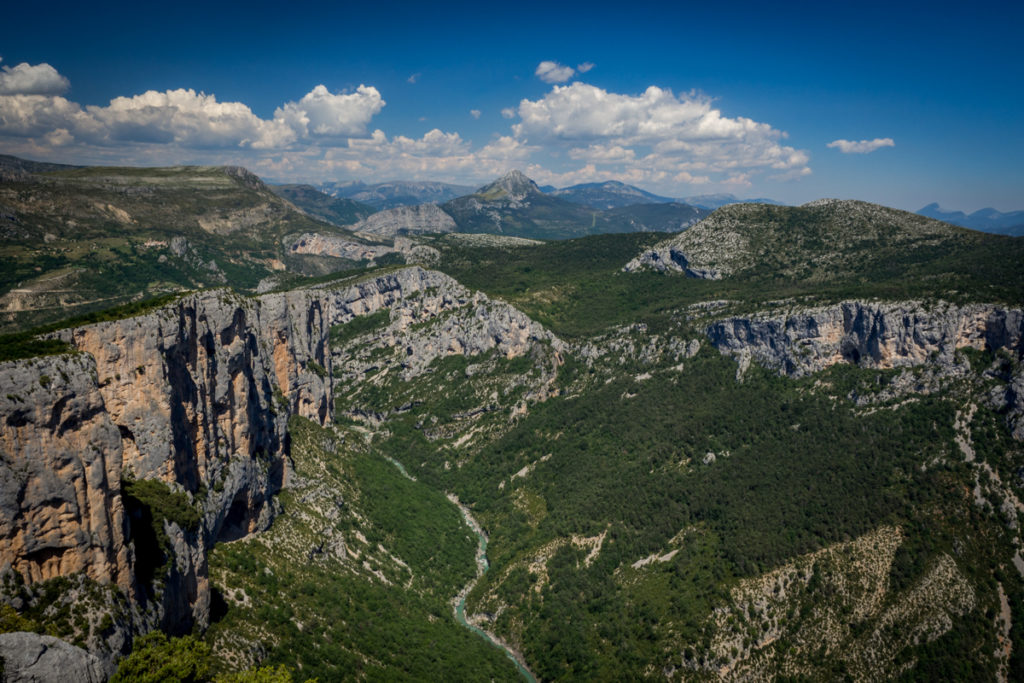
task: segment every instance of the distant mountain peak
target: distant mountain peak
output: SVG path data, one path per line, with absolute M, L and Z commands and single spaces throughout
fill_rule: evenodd
M 479 189 L 477 193 L 491 199 L 505 198 L 518 201 L 523 199 L 532 194 L 542 194 L 539 188 L 535 182 L 519 170 L 511 170 L 495 181 Z

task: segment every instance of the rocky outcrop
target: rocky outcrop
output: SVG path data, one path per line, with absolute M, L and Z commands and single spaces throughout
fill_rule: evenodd
M 509 304 L 491 299 L 481 292 L 471 292 L 447 276 L 423 271 L 440 278 L 431 278 L 433 284 L 414 300 L 399 301 L 393 305 L 389 324 L 375 335 L 374 348 L 397 348 L 403 350 L 401 376 L 405 381 L 424 373 L 435 359 L 449 355 L 476 356 L 495 349 L 507 359 L 528 354 L 535 344 L 549 344 L 557 352 L 563 352 L 566 348 L 563 342 L 539 324 Z M 354 380 L 367 372 L 367 364 L 358 361 L 344 349 L 335 349 L 339 375 Z
M 358 242 L 346 237 L 316 233 L 304 233 L 290 242 L 287 248 L 291 254 L 329 256 L 357 261 L 364 260 L 371 260 L 395 250 L 385 245 Z
M 717 268 L 692 265 L 683 250 L 670 242 L 660 244 L 649 250 L 642 253 L 627 263 L 623 270 L 627 272 L 636 272 L 647 269 L 663 272 L 680 272 L 689 277 L 715 280 L 722 279 L 723 272 Z
M 0 674 L 6 683 L 55 683 L 61 681 L 73 681 L 81 683 L 101 683 L 107 680 L 108 675 L 99 659 L 82 649 L 51 636 L 22 632 L 0 634 Z
M 718 321 L 707 327 L 707 335 L 716 348 L 737 357 L 747 355 L 766 367 L 794 377 L 811 374 L 838 362 L 846 362 L 877 369 L 914 366 L 928 362 L 950 366 L 955 363 L 954 353 L 957 348 L 968 346 L 978 349 L 1010 349 L 1019 355 L 1023 351 L 1024 315 L 1020 309 L 1006 309 L 989 305 L 958 306 L 942 302 L 930 306 L 919 302 L 871 303 L 852 301 L 832 306 L 796 311 L 786 315 L 735 317 Z
M 453 218 L 433 203 L 413 206 L 404 206 L 377 212 L 357 223 L 351 229 L 357 232 L 378 237 L 392 237 L 402 234 L 443 233 L 456 231 L 456 225 Z
M 740 364 L 739 377 L 751 360 L 780 373 L 794 377 L 806 376 L 837 363 L 849 363 L 872 369 L 907 368 L 924 365 L 932 370 L 932 379 L 922 384 L 918 378 L 901 376 L 894 381 L 895 390 L 922 391 L 942 377 L 965 376 L 971 369 L 969 363 L 955 352 L 962 347 L 1009 352 L 1018 370 L 1002 372 L 1002 383 L 990 392 L 990 404 L 1004 414 L 1016 439 L 1024 440 L 1024 371 L 1019 370 L 1024 354 L 1024 310 L 979 304 L 960 306 L 943 302 L 927 305 L 921 302 L 873 303 L 852 301 L 830 306 L 779 314 L 729 318 L 712 323 L 706 331 L 711 343 L 723 353 L 733 356 Z

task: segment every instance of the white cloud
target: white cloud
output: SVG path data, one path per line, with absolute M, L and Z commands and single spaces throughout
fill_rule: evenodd
M 748 185 L 761 178 L 780 180 L 799 178 L 810 173 L 808 152 L 784 145 L 785 133 L 748 118 L 727 116 L 713 106 L 711 98 L 692 93 L 680 95 L 653 86 L 636 95 L 618 94 L 579 82 L 553 88 L 543 97 L 500 110 L 511 128 L 479 147 L 457 133 L 433 129 L 420 137 L 390 136 L 370 124 L 386 103 L 377 88 L 363 84 L 351 92 L 333 93 L 320 84 L 296 101 L 284 102 L 269 119 L 260 117 L 242 102 L 222 102 L 214 95 L 187 89 L 152 91 L 114 99 L 106 106 L 83 106 L 55 92 L 68 86 L 65 78 L 47 65 L 22 65 L 0 72 L 14 92 L 0 93 L 0 134 L 5 152 L 62 162 L 155 165 L 189 163 L 245 165 L 274 179 L 430 179 L 477 184 L 519 167 L 540 182 L 561 185 L 615 179 L 673 196 L 686 194 L 681 185 Z M 570 79 L 576 70 L 551 62 L 538 67 L 539 77 Z M 469 116 L 483 116 L 480 110 L 472 109 Z M 49 93 L 22 92 L 35 88 Z
M 677 96 L 668 90 L 652 86 L 639 95 L 617 94 L 580 82 L 565 86 L 556 86 L 540 100 L 521 100 L 518 110 L 520 121 L 512 126 L 515 137 L 555 148 L 568 148 L 568 157 L 608 167 L 609 172 L 632 166 L 645 170 L 650 183 L 662 173 L 665 180 L 688 177 L 703 182 L 718 175 L 720 182 L 741 182 L 751 174 L 774 170 L 776 176 L 804 176 L 810 158 L 806 152 L 779 143 L 786 135 L 767 124 L 743 117 L 728 117 L 712 106 L 711 98 L 693 93 Z
M 386 104 L 377 89 L 372 86 L 360 85 L 355 92 L 347 94 L 331 94 L 324 85 L 318 85 L 298 102 L 289 102 L 275 111 L 275 120 L 281 120 L 296 131 L 298 136 L 353 137 L 365 135 L 368 123 Z
M 70 85 L 68 79 L 61 75 L 54 67 L 47 63 L 32 65 L 21 63 L 13 67 L 6 66 L 0 67 L 0 95 L 60 95 L 67 91 Z
M 77 127 L 71 129 L 75 136 L 100 144 L 109 144 L 121 142 L 170 143 L 191 148 L 245 147 L 272 148 L 284 146 L 296 141 L 296 131 L 280 120 L 267 121 L 259 118 L 244 104 L 237 102 L 219 102 L 216 97 L 188 89 L 179 89 L 162 92 L 149 91 L 137 96 L 114 98 L 107 107 L 89 106 L 85 108 L 89 120 L 80 120 Z
M 412 74 L 407 78 L 407 82 L 410 84 L 415 84 L 418 80 L 421 75 L 422 74 L 418 72 Z
M 595 65 L 590 62 L 584 62 L 576 66 L 576 68 L 579 73 L 586 73 L 590 71 Z
M 457 133 L 448 133 L 435 129 L 417 139 L 399 136 L 389 139 L 383 131 L 375 130 L 368 139 L 350 139 L 347 146 L 327 149 L 321 159 L 305 159 L 297 152 L 288 152 L 291 168 L 303 170 L 307 177 L 336 177 L 340 174 L 357 177 L 383 179 L 396 177 L 425 180 L 445 180 L 453 182 L 474 182 L 502 174 L 512 167 L 521 166 L 535 150 L 510 136 L 503 136 L 476 150 Z M 302 174 L 293 169 L 292 174 Z
M 280 149 L 305 142 L 320 141 L 344 143 L 345 138 L 366 136 L 369 121 L 386 105 L 379 91 L 371 86 L 360 85 L 353 93 L 332 94 L 322 85 L 318 85 L 297 102 L 289 102 L 278 108 L 272 119 L 261 119 L 243 102 L 219 102 L 215 96 L 186 89 L 147 92 L 129 97 L 116 97 L 106 106 L 82 106 L 59 95 L 33 94 L 20 91 L 53 87 L 67 80 L 48 65 L 20 65 L 1 74 L 7 89 L 19 89 L 15 94 L 0 94 L 0 135 L 44 139 L 55 145 L 81 144 L 99 146 L 115 146 L 127 143 L 170 145 L 191 149 L 229 148 Z
M 481 111 L 476 109 L 472 109 L 474 110 L 470 110 L 470 115 L 475 119 L 479 119 L 481 115 Z
M 0 95 L 0 134 L 27 137 L 39 137 L 59 128 L 71 130 L 90 126 L 91 117 L 77 104 L 59 96 L 16 94 L 18 95 Z
M 60 147 L 68 145 L 74 142 L 74 138 L 67 129 L 60 128 L 46 134 L 43 139 L 47 145 L 54 147 Z
M 883 147 L 894 147 L 895 145 L 893 138 L 878 138 L 871 140 L 851 141 L 843 139 L 839 139 L 827 144 L 828 148 L 838 148 L 843 154 L 864 154 L 872 152 Z
M 569 150 L 568 155 L 571 159 L 582 160 L 597 163 L 612 163 L 631 162 L 635 160 L 636 154 L 634 150 L 620 145 L 607 145 L 595 144 L 585 148 L 573 148 Z
M 553 61 L 542 61 L 537 67 L 534 74 L 546 83 L 562 83 L 567 81 L 576 73 L 572 67 L 566 66 Z

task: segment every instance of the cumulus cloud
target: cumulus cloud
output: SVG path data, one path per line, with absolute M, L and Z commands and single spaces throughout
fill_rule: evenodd
M 32 65 L 21 63 L 13 67 L 5 66 L 0 67 L 0 95 L 60 95 L 67 91 L 70 86 L 68 79 L 61 75 L 54 67 L 47 63 Z
M 418 72 L 412 74 L 407 78 L 407 82 L 410 84 L 415 84 L 418 80 L 421 75 L 422 74 Z
M 613 93 L 591 85 L 578 82 L 565 86 L 556 86 L 540 100 L 521 100 L 517 111 L 520 121 L 511 127 L 517 138 L 554 147 L 567 147 L 569 157 L 597 164 L 625 164 L 644 169 L 648 178 L 692 178 L 702 181 L 712 174 L 719 174 L 725 181 L 738 182 L 753 172 L 770 171 L 776 174 L 804 175 L 810 158 L 807 153 L 781 143 L 786 133 L 745 117 L 728 117 L 712 106 L 711 98 L 693 93 L 676 96 L 672 91 L 652 86 L 638 95 Z
M 67 80 L 46 64 L 0 68 L 0 136 L 7 152 L 71 163 L 109 163 L 157 165 L 184 163 L 241 164 L 277 179 L 404 178 L 479 183 L 513 168 L 522 168 L 539 182 L 560 185 L 614 179 L 675 196 L 683 195 L 680 185 L 749 185 L 758 178 L 795 179 L 810 173 L 808 152 L 784 145 L 785 133 L 749 118 L 725 116 L 706 96 L 651 87 L 638 94 L 618 94 L 579 82 L 553 86 L 545 96 L 500 110 L 509 123 L 506 134 L 475 144 L 456 133 L 434 129 L 419 137 L 389 134 L 370 125 L 386 104 L 379 90 L 367 84 L 339 94 L 319 84 L 298 100 L 284 102 L 268 119 L 257 115 L 244 102 L 222 102 L 214 95 L 187 89 L 152 91 L 112 99 L 106 106 L 82 105 L 66 98 Z M 577 70 L 552 62 L 543 62 L 536 75 L 548 81 L 569 80 Z M 830 145 L 877 146 L 893 145 L 887 139 Z M 586 62 L 576 67 L 583 73 L 591 67 Z M 480 110 L 471 109 L 470 117 L 482 117 Z
M 0 135 L 45 139 L 54 145 L 67 145 L 74 141 L 87 145 L 111 146 L 127 143 L 170 145 L 193 149 L 238 148 L 269 150 L 322 140 L 343 142 L 347 138 L 365 136 L 369 122 L 386 104 L 375 87 L 362 85 L 351 93 L 332 93 L 320 84 L 296 102 L 287 102 L 276 110 L 272 119 L 262 119 L 242 102 L 221 102 L 212 94 L 199 93 L 191 89 L 148 91 L 138 95 L 114 98 L 107 106 L 82 106 L 59 95 L 26 91 L 66 88 L 67 80 L 48 65 L 20 65 L 1 74 L 5 90 L 0 95 Z
M 636 154 L 634 150 L 620 145 L 607 145 L 595 144 L 585 148 L 571 148 L 568 153 L 569 157 L 573 159 L 599 163 L 607 163 L 630 162 L 636 159 Z
M 344 137 L 353 137 L 365 135 L 368 123 L 386 104 L 376 87 L 360 85 L 355 92 L 347 94 L 331 94 L 324 85 L 319 85 L 297 102 L 289 102 L 275 111 L 275 120 L 281 120 L 294 130 L 300 137 L 313 136 Z
M 107 107 L 91 106 L 85 107 L 85 117 L 80 117 L 72 131 L 75 137 L 99 144 L 125 142 L 173 144 L 193 148 L 248 147 L 271 148 L 284 146 L 296 141 L 296 131 L 277 120 L 267 121 L 259 118 L 244 104 L 237 102 L 221 102 L 213 95 L 198 93 L 191 89 L 177 89 L 163 92 L 149 91 L 136 96 L 114 98 Z
M 367 178 L 401 178 L 459 181 L 491 177 L 505 172 L 509 167 L 522 165 L 535 150 L 511 136 L 502 136 L 476 150 L 458 134 L 433 129 L 420 138 L 409 138 L 401 135 L 390 138 L 382 131 L 376 130 L 366 139 L 351 139 L 346 147 L 336 147 L 326 150 L 322 160 L 307 160 L 298 153 L 289 153 L 293 168 L 306 168 L 308 175 L 335 175 L 342 174 Z
M 883 147 L 894 147 L 895 145 L 893 138 L 878 138 L 871 140 L 851 141 L 843 139 L 838 139 L 828 144 L 827 147 L 839 149 L 843 154 L 864 154 L 872 152 Z
M 580 73 L 586 73 L 590 71 L 595 65 L 590 62 L 584 62 L 576 66 L 576 70 Z
M 543 81 L 547 83 L 562 83 L 567 81 L 574 75 L 575 71 L 572 67 L 566 66 L 553 61 L 542 61 L 537 67 L 534 74 Z

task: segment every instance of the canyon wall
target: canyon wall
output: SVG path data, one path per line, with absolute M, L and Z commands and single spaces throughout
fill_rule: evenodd
M 289 470 L 287 418 L 294 413 L 326 426 L 333 420 L 332 394 L 336 373 L 328 343 L 331 327 L 396 305 L 413 294 L 423 315 L 458 308 L 467 315 L 435 327 L 421 340 L 398 333 L 413 322 L 400 305 L 395 329 L 384 333 L 383 343 L 408 345 L 409 371 L 419 371 L 436 356 L 498 348 L 508 355 L 521 354 L 534 339 L 551 338 L 541 327 L 508 305 L 473 294 L 444 274 L 411 267 L 357 282 L 334 284 L 250 298 L 223 289 L 194 293 L 144 315 L 68 329 L 55 333 L 77 352 L 0 364 L 0 384 L 13 389 L 0 399 L 0 567 L 8 566 L 30 583 L 80 573 L 101 584 L 113 583 L 148 608 L 165 630 L 180 631 L 208 623 L 211 599 L 205 556 L 216 542 L 233 540 L 268 527 L 277 511 L 274 496 L 288 482 Z M 174 558 L 156 579 L 163 587 L 150 596 L 138 579 L 138 567 L 155 559 L 136 557 L 131 515 L 124 510 L 121 479 L 156 479 L 187 498 L 202 518 L 194 529 L 167 520 L 162 525 Z
M 197 529 L 184 529 L 167 520 L 162 524 L 174 557 L 157 581 L 163 587 L 150 597 L 147 609 L 165 629 L 178 632 L 209 621 L 210 597 L 205 556 L 212 545 L 266 528 L 276 512 L 273 496 L 286 484 L 289 472 L 287 420 L 294 413 L 324 425 L 332 421 L 332 359 L 328 347 L 330 326 L 394 303 L 404 295 L 451 279 L 413 268 L 348 286 L 271 294 L 252 299 L 222 289 L 192 294 L 144 315 L 68 329 L 55 333 L 77 352 L 0 364 L 0 495 L 0 566 L 18 572 L 28 584 L 81 573 L 99 584 L 114 583 L 135 601 L 147 602 L 147 587 L 140 585 L 135 572 L 140 561 L 160 564 L 155 558 L 137 558 L 130 517 L 124 509 L 121 478 L 158 479 L 185 496 L 202 515 Z
M 711 343 L 723 353 L 731 355 L 739 361 L 741 372 L 751 360 L 780 373 L 794 377 L 810 375 L 837 363 L 849 363 L 874 370 L 925 366 L 946 377 L 965 376 L 972 370 L 969 362 L 955 351 L 967 347 L 1006 354 L 1007 364 L 995 363 L 983 372 L 1001 382 L 990 390 L 990 404 L 1003 413 L 1015 438 L 1024 440 L 1024 345 L 1024 310 L 983 304 L 957 305 L 945 302 L 926 303 L 911 301 L 885 303 L 850 301 L 836 305 L 742 317 L 732 317 L 714 322 L 705 330 Z

